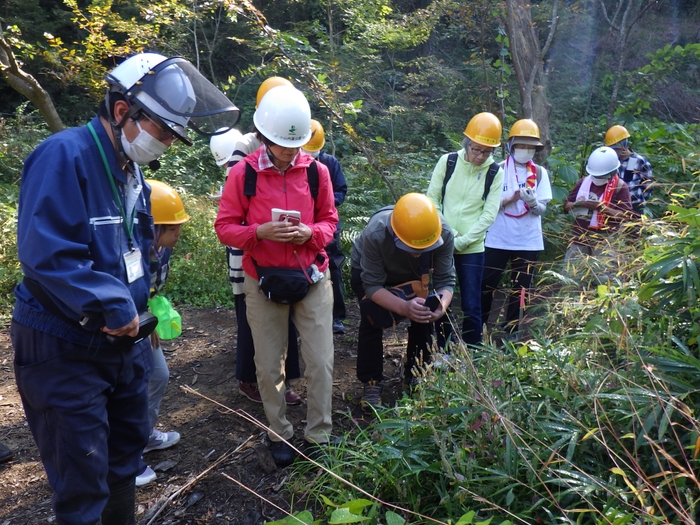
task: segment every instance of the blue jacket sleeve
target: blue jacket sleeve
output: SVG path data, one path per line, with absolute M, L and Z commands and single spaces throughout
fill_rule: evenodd
M 142 188 L 136 204 L 132 236 L 132 246 L 141 250 L 143 277 L 130 283 L 127 278 L 123 255 L 130 250 L 120 208 L 116 204 L 103 163 L 92 140 L 84 131 L 69 130 L 48 139 L 35 150 L 25 162 L 20 193 L 17 234 L 18 254 L 24 274 L 38 282 L 67 316 L 76 320 L 88 317 L 103 326 L 114 329 L 127 325 L 138 312 L 145 312 L 149 283 L 148 249 L 153 237 L 149 203 L 149 192 L 140 173 L 135 175 Z M 123 177 L 113 151 L 110 157 L 112 172 Z M 100 130 L 101 139 L 107 140 L 104 131 Z

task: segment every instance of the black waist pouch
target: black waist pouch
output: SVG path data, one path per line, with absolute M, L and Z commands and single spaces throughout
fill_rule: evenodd
M 300 269 L 277 268 L 271 267 L 259 267 L 258 265 L 257 270 L 259 278 L 259 288 L 263 291 L 264 295 L 274 302 L 281 304 L 293 304 L 299 302 L 307 295 L 310 285 L 310 279 L 306 273 Z

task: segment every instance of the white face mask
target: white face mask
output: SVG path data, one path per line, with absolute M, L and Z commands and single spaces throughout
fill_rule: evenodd
M 135 139 L 130 143 L 126 138 L 123 129 L 121 135 L 121 143 L 125 153 L 130 160 L 139 165 L 147 164 L 157 159 L 167 150 L 168 146 L 154 137 L 146 131 L 142 129 L 138 121 L 135 121 L 136 125 L 139 129 L 139 133 Z
M 599 177 L 591 176 L 592 183 L 597 186 L 603 186 L 607 184 L 610 179 L 609 177 Z
M 525 164 L 533 159 L 535 154 L 536 150 L 532 149 L 528 149 L 516 147 L 513 151 L 513 156 L 516 162 L 520 164 Z
M 309 151 L 302 148 L 302 151 L 306 153 L 316 159 L 319 155 L 320 154 L 320 150 L 316 151 Z

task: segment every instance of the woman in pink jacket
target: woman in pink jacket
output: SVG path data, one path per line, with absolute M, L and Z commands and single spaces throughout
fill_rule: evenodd
M 292 87 L 280 86 L 272 89 L 264 96 L 254 115 L 254 122 L 263 144 L 259 149 L 231 168 L 223 193 L 215 226 L 220 242 L 243 248 L 244 287 L 246 296 L 247 318 L 253 334 L 257 380 L 270 429 L 271 453 L 278 466 L 286 466 L 294 461 L 296 453 L 287 443 L 293 436 L 293 427 L 286 417 L 284 364 L 288 334 L 287 330 L 289 310 L 292 305 L 292 317 L 300 335 L 308 397 L 307 422 L 304 437 L 307 442 L 320 445 L 328 443 L 331 433 L 331 414 L 333 353 L 332 314 L 333 297 L 324 247 L 332 240 L 338 219 L 331 182 L 327 168 L 299 150 L 310 138 L 310 109 L 304 94 Z M 266 285 L 274 282 L 307 288 L 306 293 L 295 295 L 267 290 Z M 277 210 L 284 210 L 288 220 L 281 220 Z

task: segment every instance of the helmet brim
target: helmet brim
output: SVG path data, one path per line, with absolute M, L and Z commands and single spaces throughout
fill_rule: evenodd
M 184 216 L 179 219 L 174 220 L 170 221 L 157 221 L 159 222 L 154 221 L 154 225 L 180 225 L 185 223 L 191 220 L 191 217 L 186 213 L 185 212 Z
M 395 232 L 390 219 L 387 225 L 389 231 L 393 238 L 395 245 L 400 249 L 409 253 L 418 254 L 435 249 L 443 245 L 444 241 L 442 237 L 442 229 L 437 236 L 436 241 L 431 244 L 421 248 L 418 248 L 407 244 L 400 239 Z M 392 218 L 393 220 L 393 213 Z
M 511 147 L 514 145 L 523 145 L 532 146 L 536 147 L 537 151 L 539 151 L 544 148 L 544 144 L 540 140 L 535 137 L 529 137 L 517 136 L 510 139 L 509 138 Z
M 442 236 L 438 236 L 437 241 L 431 245 L 424 248 L 419 249 L 410 246 L 406 244 L 402 241 L 394 234 L 394 241 L 396 246 L 402 250 L 411 253 L 418 254 L 435 249 L 441 246 L 444 242 Z

